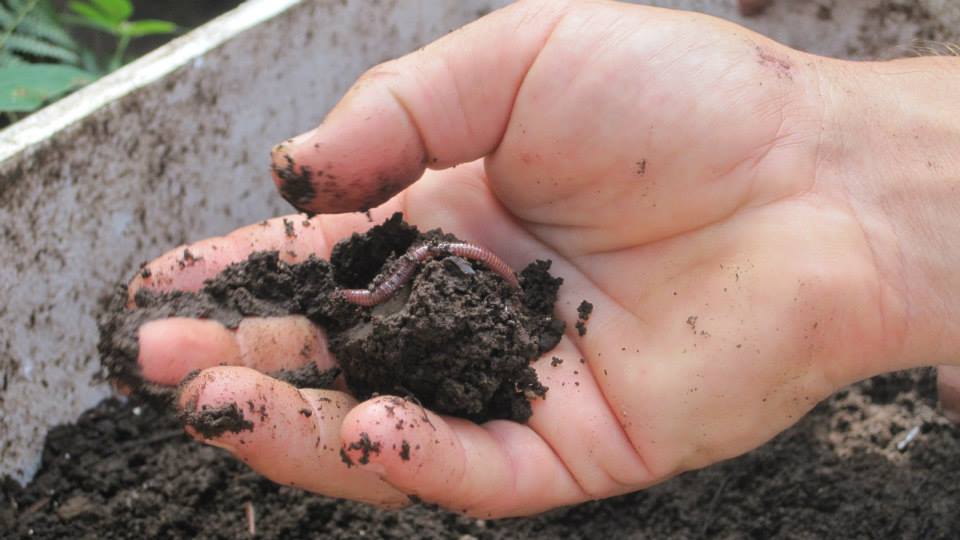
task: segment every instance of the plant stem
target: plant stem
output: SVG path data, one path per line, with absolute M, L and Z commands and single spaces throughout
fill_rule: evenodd
M 123 58 L 131 39 L 129 34 L 123 33 L 119 36 L 117 47 L 108 65 L 107 71 L 111 72 L 120 67 L 123 63 Z

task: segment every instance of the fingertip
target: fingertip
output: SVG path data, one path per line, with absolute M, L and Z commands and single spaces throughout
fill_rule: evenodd
M 331 496 L 348 498 L 391 507 L 407 504 L 407 498 L 374 474 L 355 468 L 348 468 L 341 462 L 339 428 L 344 416 L 357 403 L 350 396 L 336 391 L 316 390 L 299 390 L 293 386 L 245 367 L 216 367 L 205 370 L 182 386 L 177 402 L 188 433 L 201 442 L 226 449 L 259 473 L 276 482 Z
M 326 214 L 364 211 L 382 204 L 418 179 L 425 169 L 425 152 L 418 133 L 403 108 L 383 85 L 363 85 L 354 90 L 318 128 L 276 145 L 272 151 L 272 170 L 274 180 L 282 196 L 298 210 Z
M 353 408 L 344 420 L 341 430 L 344 454 L 353 466 L 376 473 L 400 490 L 423 497 L 427 500 L 437 500 L 435 493 L 443 488 L 450 492 L 464 476 L 465 461 L 460 441 L 445 420 L 427 411 L 418 404 L 393 396 L 380 396 L 367 401 Z

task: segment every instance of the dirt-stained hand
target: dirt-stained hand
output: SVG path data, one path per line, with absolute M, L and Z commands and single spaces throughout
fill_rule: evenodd
M 635 490 L 753 449 L 795 422 L 818 402 L 846 384 L 881 372 L 956 358 L 958 331 L 947 305 L 958 306 L 956 278 L 940 278 L 939 237 L 922 236 L 931 226 L 906 217 L 914 203 L 926 205 L 920 214 L 949 213 L 944 206 L 910 195 L 935 179 L 935 170 L 908 176 L 895 153 L 934 147 L 914 133 L 946 133 L 945 124 L 959 125 L 956 101 L 929 80 L 916 81 L 932 111 L 919 121 L 892 117 L 909 108 L 895 86 L 871 80 L 901 65 L 877 63 L 866 68 L 796 52 L 733 24 L 698 14 L 603 2 L 528 1 L 497 11 L 408 56 L 380 65 L 363 76 L 317 129 L 279 144 L 273 154 L 276 183 L 292 205 L 320 216 L 291 218 L 296 235 L 287 235 L 281 219 L 188 246 L 198 263 L 178 266 L 182 247 L 150 264 L 150 278 L 138 278 L 133 286 L 197 289 L 204 279 L 258 249 L 277 249 L 289 261 L 328 255 L 334 242 L 371 224 L 360 214 L 330 215 L 372 208 L 375 223 L 397 210 L 423 229 L 439 227 L 489 248 L 517 268 L 536 258 L 554 260 L 553 272 L 565 279 L 557 314 L 570 322 L 584 297 L 595 305 L 587 336 L 572 331 L 535 367 L 549 392 L 526 425 L 497 420 L 481 425 L 433 414 L 421 429 L 398 433 L 388 415 L 422 415 L 420 408 L 394 410 L 385 396 L 360 403 L 341 391 L 297 389 L 263 375 L 290 357 L 332 366 L 321 330 L 300 319 L 248 319 L 234 332 L 213 321 L 161 320 L 142 327 L 140 363 L 147 378 L 172 386 L 192 369 L 205 369 L 182 391 L 181 406 L 266 402 L 269 410 L 244 414 L 256 429 L 202 440 L 223 447 L 276 481 L 326 494 L 392 505 L 406 504 L 408 495 L 478 516 L 519 515 Z M 370 453 L 361 465 L 359 450 L 348 445 L 363 433 L 386 449 L 405 439 L 415 450 L 405 460 L 393 452 Z M 359 466 L 347 468 L 341 449 Z M 550 356 L 570 359 L 553 368 Z

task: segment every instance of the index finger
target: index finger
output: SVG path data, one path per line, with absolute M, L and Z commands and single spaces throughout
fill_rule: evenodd
M 313 255 L 327 260 L 335 244 L 353 233 L 365 231 L 402 208 L 402 198 L 398 197 L 369 213 L 332 216 L 315 216 L 311 218 L 298 214 L 270 219 L 238 229 L 224 236 L 210 238 L 175 248 L 143 266 L 128 287 L 129 305 L 133 305 L 133 299 L 139 289 L 144 288 L 160 291 L 182 290 L 197 291 L 201 289 L 205 281 L 214 277 L 230 265 L 244 260 L 256 251 L 278 251 L 280 260 L 289 263 L 301 262 Z

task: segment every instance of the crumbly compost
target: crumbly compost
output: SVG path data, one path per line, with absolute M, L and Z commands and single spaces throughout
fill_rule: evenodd
M 396 214 L 382 224 L 336 245 L 329 262 L 313 257 L 297 265 L 280 262 L 277 252 L 260 252 L 226 269 L 197 293 L 137 291 L 134 310 L 126 309 L 127 291 L 121 287 L 101 321 L 100 351 L 106 375 L 146 394 L 163 397 L 163 392 L 143 382 L 137 363 L 139 326 L 150 320 L 174 316 L 186 316 L 218 320 L 229 328 L 236 328 L 243 317 L 301 314 L 323 327 L 350 390 L 361 400 L 381 393 L 413 398 L 434 411 L 480 421 L 492 419 L 527 420 L 532 412 L 530 400 L 544 397 L 546 392 L 529 363 L 555 346 L 564 332 L 564 323 L 552 314 L 562 279 L 549 275 L 549 261 L 534 261 L 519 273 L 519 290 L 481 263 L 447 254 L 421 263 L 413 279 L 382 304 L 369 308 L 352 305 L 332 293 L 337 290 L 375 286 L 392 273 L 410 248 L 429 242 L 455 242 L 459 239 L 436 229 L 423 234 Z M 315 378 L 329 385 L 333 376 L 318 372 Z
M 395 539 L 399 538 L 504 540 L 509 539 L 731 538 L 954 539 L 960 524 L 956 503 L 960 494 L 960 432 L 937 414 L 933 370 L 880 377 L 841 392 L 819 406 L 800 423 L 757 450 L 706 469 L 691 472 L 644 491 L 560 509 L 528 518 L 499 520 L 477 519 L 419 504 L 397 512 L 315 495 L 299 489 L 276 485 L 224 451 L 196 443 L 185 434 L 175 418 L 160 409 L 109 400 L 84 414 L 75 424 L 53 428 L 47 438 L 42 465 L 32 483 L 22 489 L 13 479 L 0 480 L 0 537 L 15 539 L 111 538 L 233 539 L 250 537 L 244 508 L 252 504 L 256 515 L 256 538 Z M 896 448 L 910 430 L 919 425 L 921 434 L 903 450 Z

